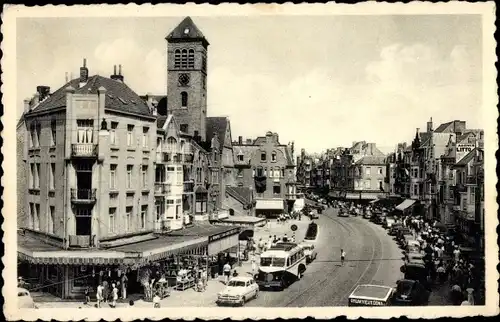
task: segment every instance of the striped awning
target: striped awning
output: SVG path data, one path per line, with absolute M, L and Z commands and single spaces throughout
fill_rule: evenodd
M 30 252 L 29 250 L 18 248 L 18 258 L 22 260 L 27 261 L 33 264 L 56 265 L 116 265 L 124 263 L 124 254 L 119 252 L 99 251 L 68 251 L 64 250 L 45 252 Z

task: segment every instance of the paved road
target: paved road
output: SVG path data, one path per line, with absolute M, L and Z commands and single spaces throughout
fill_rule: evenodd
M 402 277 L 400 270 L 402 253 L 396 244 L 383 228 L 359 217 L 338 217 L 336 210 L 329 208 L 317 221 L 321 233 L 317 245 L 318 255 L 317 260 L 309 265 L 303 278 L 293 284 L 283 291 L 261 291 L 258 298 L 249 302 L 246 306 L 269 307 L 287 307 L 347 306 L 347 298 L 356 285 L 368 283 L 393 286 L 398 279 Z M 346 262 L 342 268 L 340 264 L 340 251 L 342 247 L 346 253 Z

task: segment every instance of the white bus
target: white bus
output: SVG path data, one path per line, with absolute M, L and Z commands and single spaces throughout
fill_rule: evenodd
M 276 288 L 282 290 L 290 285 L 295 281 L 301 278 L 306 269 L 306 256 L 303 248 L 299 245 L 295 243 L 289 243 L 281 242 L 261 254 L 259 272 L 254 279 L 261 288 Z

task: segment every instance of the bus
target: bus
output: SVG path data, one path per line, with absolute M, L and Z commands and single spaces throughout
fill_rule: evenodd
M 300 245 L 293 243 L 280 242 L 261 254 L 259 272 L 254 278 L 261 289 L 272 288 L 282 290 L 289 286 L 295 281 L 300 279 L 303 275 L 306 269 L 306 256 L 304 250 Z
M 355 289 L 350 295 L 348 301 L 348 306 L 367 306 L 371 307 L 378 306 L 390 306 L 392 297 L 394 290 L 392 287 L 386 286 L 376 285 L 364 284 L 362 285 L 358 285 Z

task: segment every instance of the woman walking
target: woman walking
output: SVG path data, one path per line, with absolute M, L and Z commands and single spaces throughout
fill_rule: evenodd
M 346 254 L 344 250 L 342 248 L 341 251 L 341 266 L 344 266 L 344 263 Z

